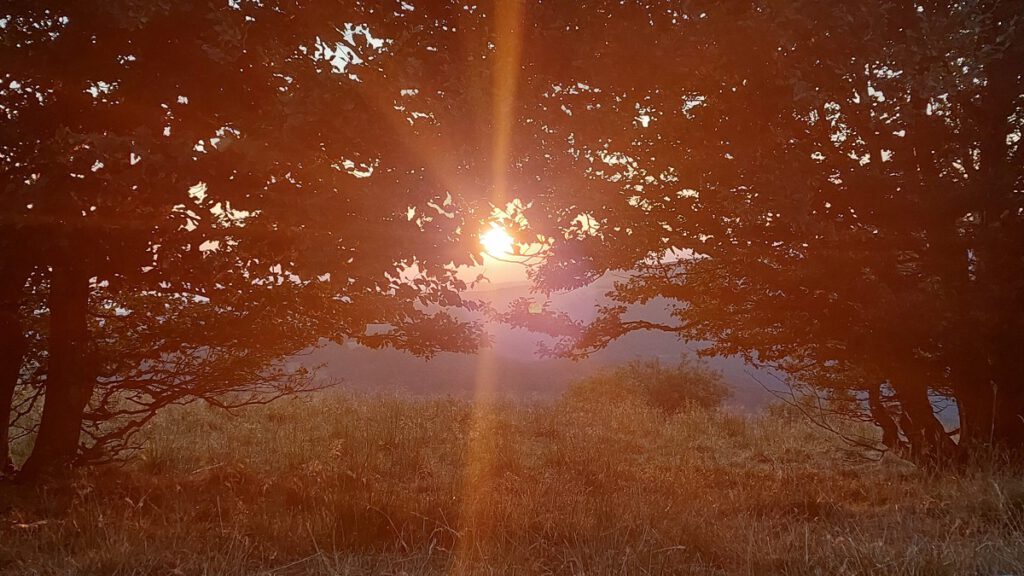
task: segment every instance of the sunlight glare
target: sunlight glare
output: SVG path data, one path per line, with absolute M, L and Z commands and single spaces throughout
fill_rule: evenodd
M 480 242 L 487 254 L 497 257 L 512 255 L 513 253 L 514 239 L 504 228 L 497 224 L 492 223 L 490 228 L 480 235 Z

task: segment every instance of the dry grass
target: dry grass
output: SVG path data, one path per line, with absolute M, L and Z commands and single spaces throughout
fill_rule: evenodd
M 633 403 L 533 407 L 502 405 L 477 410 L 462 402 L 329 397 L 283 402 L 232 416 L 192 407 L 167 413 L 151 430 L 152 443 L 130 467 L 83 472 L 71 486 L 36 494 L 5 486 L 0 493 L 0 573 L 7 574 L 739 574 L 1024 574 L 1024 481 L 1018 476 L 981 470 L 956 477 L 922 472 L 892 459 L 868 462 L 801 420 L 777 413 L 757 419 L 699 410 L 673 416 Z

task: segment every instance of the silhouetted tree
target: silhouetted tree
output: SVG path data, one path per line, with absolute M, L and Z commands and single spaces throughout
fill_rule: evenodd
M 864 416 L 881 425 L 885 443 L 921 460 L 943 459 L 957 450 L 932 409 L 934 397 L 955 398 L 962 418 L 960 442 L 1019 447 L 1024 439 L 1024 302 L 1024 216 L 1021 198 L 1022 50 L 1017 2 L 828 3 L 644 2 L 346 5 L 323 1 L 201 2 L 25 2 L 5 5 L 3 22 L 0 155 L 5 181 L 0 206 L 0 306 L 21 325 L 5 333 L 2 395 L 13 398 L 16 374 L 29 392 L 17 396 L 16 416 L 46 396 L 29 474 L 113 450 L 162 406 L 194 398 L 220 403 L 274 397 L 307 382 L 280 360 L 327 337 L 408 348 L 419 353 L 466 348 L 479 335 L 445 310 L 466 307 L 455 267 L 472 261 L 478 224 L 494 206 L 505 209 L 514 232 L 545 247 L 545 259 L 532 276 L 542 291 L 577 287 L 617 269 L 630 272 L 589 325 L 521 302 L 506 318 L 565 336 L 553 353 L 583 355 L 632 330 L 656 329 L 714 343 L 706 353 L 735 353 L 782 371 L 797 385 L 859 397 Z M 672 301 L 674 325 L 629 316 L 628 306 L 656 298 Z
M 555 175 L 523 199 L 528 230 L 548 249 L 533 275 L 541 290 L 573 289 L 614 270 L 628 271 L 594 321 L 584 325 L 554 311 L 539 312 L 520 300 L 506 319 L 564 336 L 552 353 L 582 356 L 633 330 L 657 329 L 712 343 L 705 354 L 737 354 L 783 372 L 794 384 L 857 393 L 865 414 L 883 428 L 885 443 L 918 460 L 945 460 L 959 450 L 934 414 L 933 399 L 954 398 L 961 416 L 959 443 L 1024 447 L 1024 253 L 1024 164 L 1020 144 L 1024 112 L 1024 48 L 1018 2 L 878 2 L 849 4 L 799 2 L 782 5 L 691 3 L 684 8 L 611 7 L 603 18 L 581 13 L 569 15 L 564 77 L 566 87 L 548 90 L 547 102 L 530 123 L 544 128 L 545 154 L 532 154 L 523 173 Z M 667 299 L 676 323 L 654 323 L 629 315 L 629 305 Z
M 475 348 L 480 328 L 452 316 L 451 309 L 474 307 L 460 297 L 457 265 L 471 262 L 476 249 L 474 201 L 455 196 L 459 190 L 487 190 L 478 173 L 457 163 L 459 151 L 480 141 L 452 133 L 469 125 L 464 108 L 451 100 L 473 97 L 459 76 L 436 73 L 453 59 L 459 6 L 439 5 L 431 11 L 383 10 L 359 3 L 344 7 L 332 2 L 116 2 L 9 2 L 2 9 L 0 113 L 5 116 L 0 148 L 4 176 L 0 228 L 4 343 L 0 396 L 9 404 L 18 378 L 29 392 L 19 396 L 29 408 L 44 397 L 33 450 L 22 471 L 26 478 L 59 471 L 75 461 L 109 458 L 162 406 L 198 399 L 225 406 L 261 401 L 310 386 L 309 374 L 289 368 L 284 359 L 327 338 L 403 348 L 419 354 Z M 439 127 L 450 118 L 460 120 L 443 138 Z

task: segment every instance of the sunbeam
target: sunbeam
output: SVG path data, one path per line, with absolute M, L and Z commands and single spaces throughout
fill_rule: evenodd
M 498 433 L 493 426 L 494 419 L 489 417 L 489 411 L 494 408 L 496 373 L 495 350 L 493 346 L 479 352 L 476 376 L 472 427 L 467 446 L 467 458 L 463 475 L 461 521 L 465 531 L 456 548 L 453 572 L 457 573 L 462 562 L 473 550 L 485 545 L 487 537 L 487 495 L 493 488 L 492 466 L 495 456 L 492 449 Z M 522 38 L 522 6 L 519 0 L 496 2 L 496 24 L 493 37 L 496 52 L 492 72 L 492 117 L 493 130 L 492 153 L 492 206 L 504 206 L 507 199 L 507 176 L 511 136 L 515 121 L 516 95 L 520 65 Z M 510 254 L 514 242 L 509 233 L 499 226 L 485 233 L 481 240 L 488 252 L 494 255 Z

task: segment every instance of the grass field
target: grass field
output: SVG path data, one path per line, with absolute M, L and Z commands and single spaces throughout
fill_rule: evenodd
M 1020 475 L 981 469 L 956 476 L 921 471 L 890 457 L 873 462 L 800 419 L 779 410 L 754 418 L 696 408 L 671 416 L 638 402 L 616 401 L 538 406 L 500 404 L 482 408 L 451 400 L 419 401 L 338 395 L 283 401 L 230 416 L 212 409 L 189 407 L 165 413 L 148 432 L 151 442 L 129 466 L 80 472 L 71 486 L 47 488 L 41 495 L 23 487 L 0 487 L 0 573 L 7 574 L 580 574 L 1024 574 L 1024 482 Z

